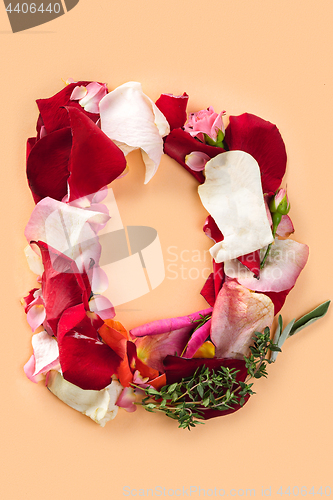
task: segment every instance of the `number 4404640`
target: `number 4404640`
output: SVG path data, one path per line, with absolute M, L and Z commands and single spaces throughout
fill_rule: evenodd
M 306 488 L 305 486 L 301 487 L 296 486 L 292 487 L 289 486 L 289 487 L 285 489 L 281 487 L 279 489 L 276 494 L 283 496 L 283 495 L 296 496 L 305 496 L 309 495 L 316 496 L 314 495 L 325 496 L 330 496 L 331 494 L 331 489 L 329 486 L 316 488 L 314 486 L 310 489 Z
M 53 3 L 55 4 L 49 3 L 44 9 L 44 4 L 42 3 L 37 7 L 35 3 L 21 3 L 23 4 L 17 3 L 12 9 L 12 5 L 10 2 L 8 6 L 7 5 L 6 11 L 10 13 L 14 12 L 19 13 L 31 13 L 31 14 L 39 12 L 42 13 L 46 12 L 51 13 L 53 12 L 57 14 L 60 13 L 61 7 L 59 3 Z

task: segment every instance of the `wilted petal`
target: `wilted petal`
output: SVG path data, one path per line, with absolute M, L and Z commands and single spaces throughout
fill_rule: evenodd
M 140 148 L 145 154 L 143 158 L 146 165 L 146 173 L 145 184 L 151 179 L 156 171 L 161 159 L 163 152 L 163 142 L 162 137 L 168 134 L 170 130 L 169 125 L 165 117 L 157 107 L 142 91 L 141 84 L 136 82 L 128 82 L 115 89 L 104 97 L 100 103 L 101 127 L 102 131 L 118 145 L 126 155 L 131 150 Z
M 240 150 L 249 153 L 258 162 L 261 174 L 262 187 L 264 193 L 274 192 L 279 188 L 286 169 L 286 163 L 287 159 L 285 147 L 283 140 L 276 126 L 271 123 L 251 114 L 246 113 L 239 116 L 230 116 L 228 128 L 226 128 L 225 141 L 229 150 Z
M 284 237 L 288 237 L 291 235 L 290 234 L 294 233 L 294 227 L 292 222 L 289 216 L 287 215 L 282 215 L 282 217 L 281 221 L 278 226 L 276 233 L 279 236 Z
M 52 393 L 70 407 L 84 414 L 103 427 L 110 420 L 114 419 L 117 414 L 118 410 L 116 402 L 123 388 L 115 379 L 109 386 L 100 391 L 88 390 L 84 390 L 64 379 L 59 372 L 52 371 L 48 381 L 48 387 Z
M 223 241 L 215 244 L 210 250 L 211 254 L 216 262 L 221 262 L 247 254 L 271 243 L 273 239 L 271 230 L 267 219 L 265 205 L 261 185 L 259 168 L 257 162 L 248 154 L 241 151 L 229 151 L 219 155 L 207 163 L 205 168 L 206 182 L 198 188 L 199 195 L 204 206 L 212 216 L 224 237 Z
M 237 279 L 238 282 L 249 289 L 261 292 L 279 292 L 291 289 L 294 285 L 300 273 L 304 267 L 308 259 L 309 249 L 307 245 L 296 242 L 292 240 L 280 240 L 276 239 L 274 245 L 272 245 L 270 252 L 263 268 L 260 273 L 260 280 L 255 279 L 250 271 L 249 271 L 237 261 L 233 260 L 225 262 L 225 273 L 231 278 Z M 266 248 L 261 250 L 261 259 L 263 259 Z
M 265 294 L 258 294 L 253 292 L 233 281 L 225 282 L 216 300 L 213 311 L 212 317 L 211 338 L 216 347 L 216 356 L 220 358 L 237 358 L 242 359 L 244 355 L 247 355 L 249 346 L 253 343 L 253 336 L 255 332 L 262 332 L 266 327 L 270 328 L 274 317 L 274 309 L 272 301 Z

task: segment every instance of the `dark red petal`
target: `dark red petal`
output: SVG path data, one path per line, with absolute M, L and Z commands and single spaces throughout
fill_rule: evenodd
M 65 310 L 75 305 L 83 303 L 86 309 L 88 309 L 88 301 L 91 291 L 90 285 L 84 274 L 80 274 L 74 261 L 66 256 L 58 252 L 41 241 L 36 244 L 40 247 L 44 268 L 44 272 L 42 278 L 42 293 L 45 306 L 48 324 L 52 329 L 54 335 L 57 335 L 57 327 L 60 317 Z
M 70 201 L 83 196 L 96 192 L 117 178 L 126 169 L 126 162 L 125 157 L 121 150 L 84 114 L 80 111 L 72 107 L 66 108 L 69 115 L 73 138 L 71 151 L 68 168 L 70 172 L 70 176 L 68 180 L 70 195 Z
M 272 301 L 274 305 L 274 315 L 278 314 L 283 306 L 287 296 L 292 289 L 294 287 L 290 288 L 290 289 L 279 292 L 257 292 L 259 293 L 263 293 L 269 297 Z
M 82 303 L 66 310 L 63 314 L 59 322 L 58 333 L 59 355 L 59 359 L 64 378 L 68 381 L 86 390 L 101 390 L 111 383 L 111 377 L 116 371 L 121 361 L 121 359 L 110 347 L 99 340 L 97 330 L 93 327 Z
M 226 150 L 205 144 L 194 138 L 189 134 L 180 128 L 178 129 L 174 129 L 166 138 L 164 146 L 164 152 L 172 158 L 174 159 L 196 178 L 201 184 L 206 180 L 202 172 L 196 172 L 190 169 L 185 163 L 185 156 L 194 151 L 200 151 L 206 153 L 211 159 Z
M 238 257 L 238 260 L 246 267 L 258 278 L 260 274 L 260 250 L 251 253 L 243 256 Z
M 224 271 L 224 264 L 222 263 L 216 263 L 214 259 L 213 262 L 214 282 L 215 292 L 215 296 L 216 298 L 218 294 L 222 287 L 224 280 L 225 276 Z
M 214 275 L 215 274 L 211 273 L 205 283 L 200 293 L 205 299 L 208 303 L 209 305 L 213 307 L 216 299 L 215 294 L 214 279 Z
M 63 107 L 69 105 L 78 108 L 86 115 L 95 122 L 99 119 L 99 115 L 85 112 L 81 105 L 76 101 L 71 101 L 70 98 L 74 88 L 77 86 L 86 86 L 92 82 L 86 81 L 80 81 L 80 82 L 69 84 L 58 93 L 51 97 L 46 99 L 40 99 L 36 101 L 41 115 L 42 121 L 48 134 L 58 129 L 65 127 L 69 125 L 68 115 L 66 111 Z
M 61 200 L 67 193 L 67 180 L 69 176 L 68 166 L 68 162 L 72 145 L 72 137 L 70 127 L 56 131 L 41 138 L 31 149 L 27 161 L 27 176 L 30 188 L 34 196 L 39 197 L 38 201 L 44 197 L 49 196 L 57 200 Z
M 186 110 L 188 99 L 188 95 L 184 92 L 183 96 L 176 96 L 169 94 L 161 94 L 160 98 L 156 101 L 156 105 L 165 116 L 170 126 L 170 130 L 183 127 L 186 121 L 187 117 Z
M 205 223 L 203 227 L 203 230 L 207 236 L 215 242 L 215 243 L 223 241 L 224 237 L 217 225 L 215 221 L 210 214 L 206 219 Z
M 166 377 L 168 385 L 176 382 L 180 382 L 182 378 L 190 377 L 193 376 L 197 368 L 205 366 L 212 370 L 216 370 L 222 366 L 239 370 L 238 374 L 236 376 L 236 380 L 244 382 L 247 376 L 247 369 L 244 360 L 226 358 L 220 359 L 214 359 L 194 358 L 190 359 L 173 356 L 167 356 L 164 361 Z M 203 410 L 202 412 L 204 420 L 235 412 L 243 406 L 237 405 L 233 408 L 225 411 L 211 410 Z M 245 398 L 245 403 L 249 398 L 249 396 Z M 202 409 L 199 406 L 198 409 Z
M 34 289 L 30 290 L 28 295 L 22 298 L 21 302 L 24 307 L 26 313 L 28 312 L 30 304 L 35 300 L 34 293 L 38 290 L 40 290 L 37 288 L 32 288 Z
M 285 173 L 287 157 L 284 143 L 279 131 L 275 125 L 256 116 L 251 114 L 246 113 L 239 116 L 230 116 L 230 123 L 226 129 L 225 142 L 230 150 L 239 150 L 247 152 L 255 158 L 260 167 L 263 192 L 266 193 L 277 190 Z

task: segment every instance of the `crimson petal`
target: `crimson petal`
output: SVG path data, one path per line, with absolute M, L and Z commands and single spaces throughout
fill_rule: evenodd
M 121 150 L 82 112 L 72 107 L 67 108 L 69 114 L 72 132 L 73 140 L 71 153 L 69 161 L 69 169 L 70 175 L 68 181 L 70 192 L 70 201 L 87 195 L 96 192 L 117 178 L 126 169 L 126 162 L 125 157 Z
M 222 366 L 232 369 L 233 368 L 239 370 L 236 376 L 236 380 L 244 382 L 247 376 L 247 369 L 244 360 L 220 358 L 211 359 L 197 358 L 187 359 L 174 356 L 167 356 L 164 361 L 165 371 L 168 385 L 176 382 L 180 382 L 182 378 L 192 377 L 197 369 L 203 366 L 205 366 L 211 370 L 217 370 Z M 235 405 L 234 408 L 222 411 L 216 410 L 204 410 L 202 406 L 197 409 L 202 411 L 203 416 L 201 418 L 206 420 L 212 418 L 232 413 L 245 406 Z M 244 404 L 249 399 L 249 395 L 246 395 Z
M 72 83 L 68 85 L 52 97 L 45 99 L 40 99 L 36 101 L 38 106 L 43 124 L 45 127 L 48 134 L 69 124 L 68 115 L 66 111 L 63 107 L 68 105 L 79 109 L 92 120 L 95 122 L 99 119 L 99 114 L 87 113 L 77 101 L 70 100 L 71 94 L 76 86 L 86 86 L 92 82 L 86 81 L 81 81 L 76 83 Z
M 253 273 L 255 277 L 259 278 L 260 272 L 260 250 L 256 250 L 256 251 L 246 255 L 238 257 L 238 260 Z
M 71 259 L 53 249 L 43 242 L 36 243 L 40 249 L 44 267 L 44 272 L 42 278 L 42 294 L 45 306 L 48 324 L 52 330 L 53 334 L 57 335 L 57 326 L 62 313 L 67 309 L 75 305 L 83 303 L 86 309 L 88 309 L 88 301 L 91 291 L 90 284 L 86 273 L 80 274 L 75 262 Z
M 28 142 L 27 175 L 29 186 L 34 196 L 36 203 L 41 199 L 48 196 L 59 201 L 67 194 L 67 180 L 69 175 L 68 168 L 68 160 L 70 155 L 72 144 L 72 136 L 70 127 L 55 131 L 51 134 L 44 136 L 31 147 L 31 142 Z
M 156 105 L 165 116 L 170 126 L 170 130 L 183 127 L 186 121 L 187 117 L 186 110 L 188 100 L 188 96 L 184 91 L 184 94 L 180 96 L 175 96 L 171 94 L 161 94 L 160 98 L 155 102 Z
M 164 151 L 167 155 L 174 159 L 196 178 L 201 184 L 206 180 L 202 172 L 197 172 L 190 169 L 185 162 L 185 156 L 194 151 L 200 151 L 206 153 L 211 159 L 226 150 L 205 144 L 194 138 L 182 129 L 178 128 L 171 131 L 165 140 Z
M 239 116 L 230 116 L 230 121 L 225 133 L 225 142 L 230 150 L 240 150 L 248 153 L 255 158 L 259 165 L 261 173 L 262 187 L 264 193 L 275 192 L 280 185 L 286 169 L 286 165 L 287 157 L 284 143 L 279 131 L 275 125 L 252 114 L 245 113 Z
M 274 315 L 278 314 L 280 311 L 285 302 L 287 296 L 292 289 L 293 287 L 292 288 L 278 292 L 259 292 L 257 293 L 262 293 L 268 296 L 272 301 L 274 305 Z
M 110 347 L 99 340 L 97 330 L 93 327 L 82 303 L 66 310 L 63 314 L 59 322 L 58 333 L 59 355 L 60 363 L 64 378 L 75 385 L 85 390 L 101 390 L 111 383 L 111 377 L 116 371 L 121 361 L 121 359 Z

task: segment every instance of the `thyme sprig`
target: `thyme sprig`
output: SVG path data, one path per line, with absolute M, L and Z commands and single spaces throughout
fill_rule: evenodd
M 202 422 L 205 412 L 212 410 L 222 411 L 234 408 L 245 403 L 246 396 L 254 394 L 252 390 L 252 383 L 247 383 L 253 378 L 267 377 L 266 365 L 271 362 L 267 357 L 269 351 L 280 351 L 279 347 L 270 340 L 270 331 L 267 327 L 263 333 L 255 332 L 253 339 L 254 341 L 249 357 L 244 357 L 248 375 L 245 382 L 236 380 L 239 370 L 222 366 L 216 370 L 210 369 L 204 365 L 196 370 L 193 376 L 184 378 L 179 382 L 167 385 L 158 390 L 150 386 L 145 389 L 146 396 L 138 404 L 142 405 L 148 412 L 161 412 L 170 418 L 177 420 L 180 428 L 185 428 L 189 430 Z

